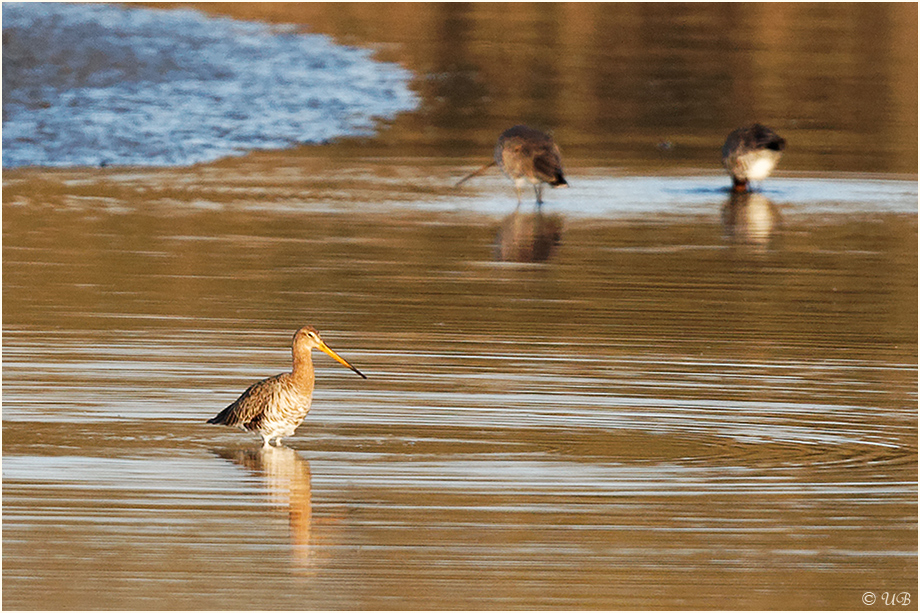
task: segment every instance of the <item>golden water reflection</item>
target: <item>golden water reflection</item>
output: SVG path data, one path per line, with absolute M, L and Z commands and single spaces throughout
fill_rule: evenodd
M 768 198 L 762 194 L 754 192 L 738 193 L 732 192 L 722 209 L 722 220 L 726 237 L 733 243 L 750 245 L 762 248 L 768 246 L 781 223 L 781 219 L 778 207 Z
M 189 169 L 19 169 L 3 175 L 3 603 L 9 608 L 281 608 L 854 609 L 867 589 L 916 589 L 917 420 L 916 5 L 384 4 L 222 3 L 195 5 L 210 12 L 301 24 L 412 67 L 424 105 L 387 125 L 378 138 L 243 156 Z M 212 452 L 255 442 L 203 422 L 270 367 L 289 368 L 289 330 L 305 322 L 333 331 L 372 377 L 360 386 L 339 369 L 319 367 L 315 408 L 289 443 L 299 450 Z M 553 214 L 508 213 L 507 182 L 483 199 L 453 189 L 450 173 L 489 154 L 499 131 L 522 121 L 554 129 L 577 185 L 549 203 Z M 717 152 L 728 130 L 756 118 L 776 126 L 791 143 L 780 171 L 908 172 L 909 180 L 771 178 L 766 192 L 728 201 Z M 712 176 L 679 175 L 687 167 L 712 169 Z M 543 261 L 539 266 L 494 265 L 501 261 Z M 336 526 L 326 541 L 324 518 Z
M 528 214 L 517 210 L 503 219 L 496 236 L 495 256 L 498 261 L 509 262 L 543 262 L 551 258 L 561 243 L 563 228 L 563 217 L 557 214 L 545 214 L 541 210 Z
M 553 130 L 572 172 L 577 165 L 620 165 L 657 169 L 719 166 L 718 149 L 729 130 L 758 120 L 772 126 L 790 141 L 781 171 L 917 172 L 917 5 L 913 3 L 694 3 L 686 4 L 650 3 L 259 3 L 182 3 L 214 15 L 301 25 L 308 31 L 331 35 L 340 42 L 371 47 L 381 59 L 401 62 L 419 75 L 413 86 L 424 99 L 420 110 L 397 118 L 378 141 L 357 141 L 351 149 L 359 154 L 376 149 L 389 156 L 395 147 L 425 155 L 479 157 L 490 152 L 498 133 L 519 122 Z
M 284 446 L 264 446 L 256 449 L 224 451 L 214 452 L 219 456 L 229 460 L 247 469 L 265 480 L 266 493 L 272 505 L 286 512 L 289 519 L 292 557 L 297 572 L 311 571 L 313 562 L 312 539 L 313 520 L 310 464 L 294 450 Z

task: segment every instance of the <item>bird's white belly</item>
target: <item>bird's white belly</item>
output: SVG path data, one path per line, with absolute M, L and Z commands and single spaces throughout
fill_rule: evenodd
M 763 180 L 769 176 L 776 164 L 776 161 L 773 155 L 762 154 L 750 163 L 746 169 L 746 175 L 749 180 L 759 181 Z
M 305 395 L 285 389 L 276 399 L 271 408 L 266 412 L 265 429 L 270 430 L 277 436 L 291 436 L 310 410 L 312 395 Z

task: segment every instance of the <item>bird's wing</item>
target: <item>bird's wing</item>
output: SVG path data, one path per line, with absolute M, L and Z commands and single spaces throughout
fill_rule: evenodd
M 771 129 L 759 124 L 755 124 L 746 128 L 740 128 L 731 133 L 726 141 L 725 148 L 731 150 L 736 150 L 740 148 L 743 150 L 772 149 L 780 151 L 785 147 L 785 140 Z M 723 150 L 723 157 L 726 155 Z
M 785 146 L 785 140 L 772 130 L 763 126 L 757 126 L 752 136 L 754 141 L 753 146 L 757 148 L 761 148 L 770 149 L 778 151 L 782 151 Z
M 274 397 L 281 391 L 283 380 L 288 374 L 282 374 L 259 381 L 251 386 L 235 401 L 207 423 L 221 424 L 231 426 L 236 426 L 250 422 L 264 411 L 271 404 Z
M 533 157 L 534 170 L 538 177 L 547 182 L 553 182 L 563 173 L 562 166 L 561 157 L 557 148 L 551 145 L 538 148 Z

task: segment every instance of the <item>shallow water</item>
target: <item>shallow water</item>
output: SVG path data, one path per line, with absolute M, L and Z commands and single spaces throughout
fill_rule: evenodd
M 405 181 L 387 182 L 389 164 L 373 162 L 323 178 L 357 197 L 332 200 L 320 191 L 300 207 L 284 205 L 286 168 L 276 160 L 255 173 L 213 170 L 178 196 L 179 171 L 36 172 L 8 178 L 4 192 L 4 602 L 7 607 L 144 608 L 448 608 L 859 608 L 864 591 L 912 593 L 916 580 L 916 182 L 788 179 L 742 201 L 731 201 L 720 177 L 604 177 L 600 168 L 571 180 L 586 190 L 552 191 L 543 215 L 557 233 L 551 253 L 539 263 L 500 261 L 499 235 L 526 242 L 537 224 L 527 204 L 511 219 L 512 189 L 493 177 L 458 192 L 448 185 L 412 200 L 409 186 L 430 176 L 429 166 L 402 166 Z M 203 423 L 253 381 L 288 368 L 290 335 L 305 322 L 316 325 L 332 347 L 370 376 L 366 381 L 319 355 L 314 409 L 284 449 L 259 454 L 254 436 Z M 360 198 L 374 184 L 379 202 Z
M 414 70 L 420 109 L 400 115 L 372 138 L 242 156 L 187 168 L 19 168 L 3 174 L 3 603 L 6 608 L 361 609 L 860 609 L 874 596 L 876 609 L 915 607 L 917 578 L 917 179 L 916 148 L 916 7 L 889 5 L 654 6 L 650 5 L 364 5 L 254 3 L 205 5 L 202 9 L 302 25 Z M 260 452 L 256 436 L 204 423 L 253 382 L 289 368 L 291 335 L 303 324 L 316 325 L 330 346 L 368 375 L 366 381 L 319 354 L 313 410 L 285 448 Z M 455 188 L 455 181 L 487 160 L 498 130 L 522 119 L 558 128 L 571 189 L 549 190 L 540 216 L 528 200 L 515 212 L 512 185 L 493 171 Z M 717 160 L 721 138 L 750 112 L 778 127 L 790 144 L 778 172 L 746 197 L 731 196 Z

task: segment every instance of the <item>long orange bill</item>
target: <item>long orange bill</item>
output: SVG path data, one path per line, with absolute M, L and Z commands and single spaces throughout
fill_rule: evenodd
M 365 379 L 367 379 L 367 377 L 355 367 L 348 362 L 337 354 L 327 346 L 323 343 L 321 343 L 318 348 L 325 353 L 337 361 L 341 364 L 347 367 L 352 370 Z

